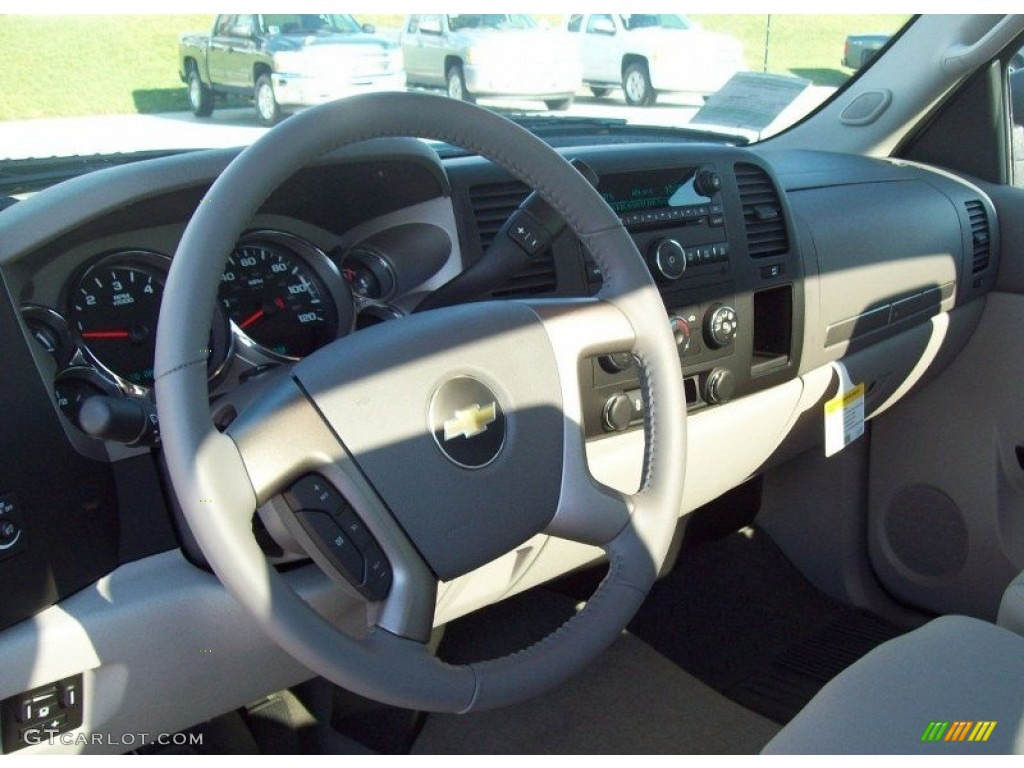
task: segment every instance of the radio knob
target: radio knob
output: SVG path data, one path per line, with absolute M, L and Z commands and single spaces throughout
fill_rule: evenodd
M 737 314 L 735 309 L 726 305 L 716 304 L 709 311 L 706 317 L 704 331 L 706 342 L 713 348 L 721 348 L 727 346 L 735 339 L 737 331 Z
M 603 411 L 603 418 L 605 430 L 611 432 L 621 432 L 629 428 L 633 417 L 633 406 L 630 396 L 620 392 L 612 396 L 606 401 Z
M 735 387 L 735 382 L 732 374 L 728 369 L 715 368 L 707 377 L 705 381 L 704 392 L 705 399 L 708 403 L 713 404 L 723 403 L 730 399 L 734 393 Z
M 677 347 L 684 352 L 689 349 L 691 341 L 691 329 L 689 323 L 682 317 L 678 315 L 673 315 L 669 317 L 669 322 Z
M 722 180 L 719 174 L 713 170 L 707 169 L 699 171 L 694 180 L 694 188 L 697 193 L 705 197 L 711 197 L 722 189 Z
M 650 250 L 650 261 L 652 270 L 659 276 L 670 281 L 674 281 L 680 278 L 686 270 L 686 259 L 683 247 L 674 239 L 666 238 L 655 241 Z

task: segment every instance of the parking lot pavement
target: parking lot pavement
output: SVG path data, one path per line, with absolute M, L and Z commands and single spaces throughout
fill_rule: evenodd
M 200 119 L 187 112 L 152 115 L 113 115 L 9 121 L 0 122 L 0 159 L 102 154 L 161 148 L 197 148 L 238 146 L 251 143 L 266 130 L 257 125 L 250 109 L 232 109 L 216 112 L 212 118 Z
M 0 159 L 101 154 L 165 148 L 215 148 L 248 145 L 268 129 L 258 125 L 252 108 L 217 109 L 210 118 L 196 118 L 189 112 L 141 115 L 135 114 L 9 121 L 0 122 Z M 614 91 L 608 98 L 598 99 L 582 92 L 568 111 L 548 112 L 540 101 L 481 100 L 481 104 L 505 113 L 514 112 L 560 116 L 619 118 L 638 124 L 665 126 L 686 126 L 702 104 L 700 97 L 686 94 L 661 94 L 657 104 L 651 107 L 631 107 L 626 105 L 619 91 Z M 823 89 L 822 98 L 832 89 Z
M 209 148 L 248 145 L 268 129 L 258 125 L 252 108 L 217 109 L 210 118 L 196 118 L 189 112 L 141 115 L 135 114 L 25 120 L 0 122 L 0 159 L 100 154 L 162 148 Z M 616 117 L 647 124 L 666 125 L 685 124 L 700 105 L 683 97 L 670 100 L 651 108 L 628 108 L 620 98 L 598 99 L 581 96 L 567 112 L 548 113 L 541 102 L 501 100 L 481 100 L 483 105 L 505 112 L 520 112 L 587 117 Z

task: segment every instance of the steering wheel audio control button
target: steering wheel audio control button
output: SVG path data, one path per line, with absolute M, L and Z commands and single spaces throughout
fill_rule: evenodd
M 368 599 L 379 600 L 386 596 L 392 582 L 392 573 L 390 565 L 380 548 L 375 543 L 371 543 L 364 550 L 366 572 L 363 593 Z
M 308 474 L 299 479 L 284 494 L 285 500 L 294 512 L 300 524 L 317 548 L 328 560 L 331 566 L 364 596 L 371 600 L 381 600 L 388 592 L 392 579 L 391 567 L 381 549 L 363 522 L 340 493 L 329 481 L 317 474 Z
M 295 516 L 317 546 L 335 568 L 340 573 L 355 587 L 360 587 L 364 581 L 364 558 L 352 539 L 331 516 L 323 512 L 312 510 L 300 510 Z
M 341 527 L 348 535 L 357 548 L 362 549 L 373 542 L 373 538 L 362 521 L 352 510 L 346 503 L 344 506 L 333 515 L 335 519 Z
M 285 491 L 285 499 L 293 511 L 306 510 L 317 510 L 336 515 L 343 509 L 349 508 L 346 501 L 336 489 L 322 477 L 314 474 L 310 474 L 303 477 L 291 486 L 289 490 Z

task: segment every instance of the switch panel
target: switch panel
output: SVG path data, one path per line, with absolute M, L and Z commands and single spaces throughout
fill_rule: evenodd
M 2 748 L 5 755 L 20 749 L 53 740 L 60 734 L 68 732 L 81 726 L 83 721 L 82 690 L 82 675 L 75 676 L 30 690 L 0 702 L 0 727 L 2 731 Z

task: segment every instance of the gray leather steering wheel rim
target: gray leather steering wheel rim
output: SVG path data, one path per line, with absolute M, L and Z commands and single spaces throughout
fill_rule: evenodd
M 209 190 L 182 237 L 165 287 L 156 346 L 155 383 L 165 457 L 176 495 L 195 537 L 217 576 L 278 644 L 313 671 L 354 692 L 395 705 L 432 711 L 465 712 L 518 702 L 554 686 L 587 664 L 616 639 L 642 602 L 667 554 L 681 505 L 685 459 L 685 402 L 678 356 L 660 296 L 631 238 L 598 194 L 565 160 L 537 138 L 502 117 L 472 105 L 428 95 L 394 93 L 362 96 L 335 102 L 293 116 L 239 154 Z M 622 529 L 600 537 L 610 560 L 609 573 L 584 609 L 541 642 L 510 656 L 473 665 L 449 666 L 432 655 L 425 644 L 374 626 L 358 640 L 340 632 L 299 598 L 265 559 L 246 524 L 257 504 L 257 494 L 237 444 L 214 428 L 209 417 L 205 351 L 221 272 L 236 240 L 266 198 L 298 168 L 343 145 L 386 136 L 415 136 L 445 141 L 487 157 L 538 191 L 563 217 L 605 273 L 605 284 L 595 300 L 581 300 L 580 307 L 612 309 L 629 323 L 647 401 L 645 462 L 640 491 L 628 498 L 628 516 Z M 562 301 L 556 308 L 572 322 L 573 304 Z M 559 527 L 573 537 L 573 521 Z

